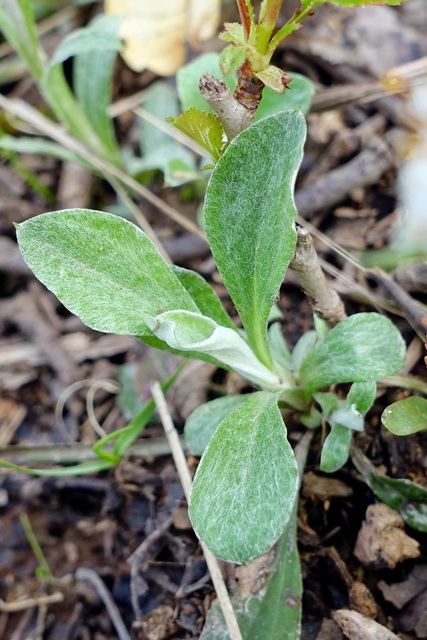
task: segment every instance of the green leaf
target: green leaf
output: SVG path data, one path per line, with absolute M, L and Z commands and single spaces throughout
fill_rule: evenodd
M 255 74 L 265 85 L 267 87 L 277 93 L 282 94 L 286 91 L 287 85 L 289 81 L 289 77 L 286 72 L 273 65 L 270 65 L 262 71 L 258 72 Z
M 17 237 L 24 259 L 44 285 L 51 290 L 68 309 L 77 315 L 89 326 L 100 331 L 139 336 L 151 332 L 147 324 L 161 311 L 179 308 L 197 312 L 197 307 L 152 243 L 142 231 L 128 221 L 114 215 L 90 210 L 66 210 L 41 215 L 17 226 Z
M 300 74 L 292 72 L 288 74 L 292 81 L 287 89 L 283 94 L 279 94 L 267 87 L 264 88 L 262 96 L 261 102 L 256 112 L 254 120 L 256 121 L 279 112 L 301 108 L 302 113 L 306 115 L 309 111 L 312 98 L 315 92 L 315 88 L 312 82 L 307 78 Z
M 267 320 L 277 295 L 296 243 L 294 224 L 296 213 L 293 197 L 294 182 L 301 159 L 306 127 L 302 114 L 297 111 L 277 114 L 264 119 L 245 130 L 230 143 L 212 173 L 207 189 L 205 203 L 206 232 L 217 266 L 242 320 L 250 344 L 261 361 L 270 366 L 272 362 L 267 339 Z
M 111 101 L 112 79 L 113 70 L 117 55 L 117 48 L 122 46 L 116 35 L 119 22 L 116 16 L 100 15 L 86 28 L 92 37 L 92 42 L 105 33 L 109 47 L 105 48 L 99 48 L 84 52 L 78 47 L 73 66 L 73 84 L 77 100 L 90 122 L 98 137 L 115 158 L 115 163 L 120 164 L 121 156 L 116 137 L 112 118 L 108 114 L 107 110 Z M 110 43 L 111 39 L 115 46 Z
M 195 532 L 218 557 L 231 562 L 246 563 L 263 553 L 278 539 L 291 516 L 298 484 L 298 473 L 295 458 L 286 437 L 286 429 L 277 406 L 276 396 L 266 392 L 259 392 L 250 395 L 246 402 L 227 417 L 220 425 L 207 446 L 195 476 L 190 500 L 189 513 Z
M 25 136 L 17 138 L 9 135 L 2 135 L 0 138 L 0 148 L 26 154 L 38 154 L 55 157 L 61 160 L 75 162 L 87 167 L 92 168 L 90 164 L 75 153 L 58 144 L 42 138 Z
M 372 464 L 357 448 L 352 455 L 353 462 L 358 470 L 363 476 L 370 487 L 377 497 L 383 502 L 398 512 L 406 523 L 415 529 L 427 533 L 427 489 L 407 479 L 395 479 L 384 475 L 380 475 Z
M 351 386 L 345 403 L 350 406 L 354 405 L 355 409 L 362 415 L 366 414 L 373 404 L 375 400 L 376 392 L 376 381 L 368 381 L 366 382 L 356 382 Z
M 108 17 L 102 28 L 94 25 L 79 29 L 72 32 L 63 39 L 50 60 L 49 65 L 51 67 L 62 63 L 69 58 L 80 54 L 91 53 L 95 51 L 114 51 L 119 52 L 122 48 L 122 41 L 112 33 L 110 28 L 113 22 L 117 24 L 116 17 Z M 108 21 L 109 28 L 105 29 Z
M 363 431 L 364 427 L 364 422 L 363 417 L 357 410 L 354 405 L 349 406 L 346 402 L 340 401 L 341 405 L 334 411 L 333 411 L 328 420 L 332 426 L 335 424 L 350 430 Z
M 25 467 L 11 463 L 3 459 L 0 459 L 0 467 L 8 468 L 8 469 L 21 472 L 28 475 L 48 477 L 66 477 L 82 475 L 99 472 L 110 468 L 115 465 L 109 461 L 100 459 L 66 467 L 54 468 L 42 468 L 38 469 Z
M 196 108 L 192 107 L 180 115 L 176 118 L 167 118 L 168 122 L 172 123 L 177 129 L 194 140 L 210 153 L 216 161 L 220 156 L 223 143 L 222 139 L 223 135 L 223 129 L 220 121 L 216 116 L 211 113 L 207 113 Z
M 100 138 L 94 125 L 74 96 L 65 78 L 62 66 L 62 62 L 72 56 L 89 53 L 106 52 L 107 58 L 110 51 L 117 52 L 122 46 L 120 40 L 106 31 L 90 26 L 73 32 L 61 42 L 54 54 L 40 81 L 40 86 L 44 96 L 60 121 L 66 123 L 73 135 L 84 142 L 95 154 L 115 164 L 118 162 L 118 151 L 116 147 L 111 151 L 111 139 L 108 135 L 109 142 L 107 147 L 103 141 L 106 135 Z M 99 86 L 105 82 L 105 78 L 99 78 Z M 99 123 L 95 126 L 99 128 Z
M 180 114 L 176 91 L 165 82 L 159 81 L 150 86 L 144 105 L 145 111 L 154 116 L 163 123 L 164 127 L 170 130 L 170 133 L 140 116 L 140 146 L 142 158 L 132 157 L 128 163 L 128 167 L 133 175 L 155 169 L 161 170 L 164 174 L 165 182 L 168 186 L 177 186 L 199 178 L 200 174 L 196 168 L 193 154 L 174 138 L 174 128 L 166 122 L 168 117 L 176 117 Z
M 38 37 L 36 23 L 31 0 L 1 0 L 0 5 L 0 28 L 4 36 L 24 61 L 36 81 L 39 81 L 43 73 L 44 62 L 43 61 L 43 56 Z
M 260 362 L 246 343 L 236 330 L 221 326 L 210 318 L 197 313 L 179 310 L 162 313 L 155 318 L 155 322 L 151 327 L 154 334 L 169 345 L 173 349 L 191 353 L 193 351 L 203 353 L 215 358 L 240 374 L 255 384 L 269 390 L 278 390 L 287 386 L 275 374 Z
M 300 625 L 302 590 L 302 583 L 296 533 L 296 515 L 293 514 L 277 544 L 270 552 L 259 559 L 247 567 L 248 573 L 240 577 L 233 592 L 231 600 L 237 619 L 239 628 L 245 640 L 271 640 L 275 639 L 300 640 Z M 231 640 L 218 600 L 214 600 L 209 610 L 200 640 Z
M 331 384 L 346 382 L 362 382 L 376 379 L 396 373 L 403 365 L 405 361 L 405 344 L 402 337 L 396 327 L 385 317 L 375 313 L 361 313 L 353 315 L 341 322 L 326 334 L 322 341 L 317 344 L 302 364 L 300 371 L 300 381 L 307 395 L 311 395 L 315 391 Z
M 318 339 L 317 331 L 309 331 L 301 336 L 295 346 L 292 353 L 293 367 L 294 372 L 298 372 L 302 364 L 309 354 L 313 349 Z
M 383 425 L 394 434 L 400 436 L 404 436 L 413 434 L 419 431 L 427 429 L 427 399 L 417 396 L 412 396 L 398 401 L 388 406 L 382 414 L 381 419 Z
M 237 82 L 236 78 L 228 76 L 226 78 L 222 73 L 219 63 L 219 53 L 210 52 L 202 55 L 180 69 L 177 74 L 177 88 L 181 103 L 184 110 L 194 107 L 211 114 L 211 109 L 199 92 L 199 82 L 202 75 L 208 73 L 226 83 L 233 92 Z
M 340 424 L 333 424 L 330 432 L 324 442 L 321 455 L 320 469 L 325 472 L 332 473 L 340 469 L 346 462 L 349 455 L 349 451 L 352 435 L 352 430 Z
M 241 395 L 233 395 L 221 397 L 205 403 L 192 412 L 185 423 L 184 432 L 188 450 L 194 455 L 201 456 L 220 423 L 233 411 L 243 404 L 247 400 L 248 395 L 243 394 Z
M 223 49 L 220 55 L 220 67 L 224 75 L 228 76 L 229 75 L 235 74 L 242 65 L 245 60 L 246 56 L 246 48 L 244 45 L 238 46 L 233 45 L 229 45 Z
M 233 323 L 230 317 L 225 310 L 219 298 L 215 292 L 202 276 L 195 272 L 175 265 L 171 265 L 172 270 L 195 303 L 202 314 L 210 318 L 220 325 L 238 331 L 236 327 Z
M 226 22 L 228 23 L 224 23 L 224 32 L 220 34 L 220 38 L 225 41 L 234 42 L 238 44 L 245 44 L 245 38 L 242 24 L 234 22 L 235 23 L 230 23 Z

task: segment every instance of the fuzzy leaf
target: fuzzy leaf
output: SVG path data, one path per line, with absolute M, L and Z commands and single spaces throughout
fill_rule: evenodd
M 375 400 L 376 390 L 376 381 L 369 381 L 367 382 L 356 382 L 351 386 L 346 399 L 346 404 L 350 406 L 354 405 L 355 409 L 362 415 L 366 414 L 373 404 Z
M 405 344 L 402 337 L 396 327 L 385 317 L 375 313 L 361 313 L 353 315 L 341 322 L 326 334 L 322 341 L 317 344 L 302 364 L 300 371 L 300 382 L 308 395 L 330 384 L 346 382 L 361 382 L 373 380 L 393 374 L 400 370 L 405 361 Z
M 396 402 L 387 407 L 382 414 L 381 419 L 383 425 L 394 434 L 400 436 L 410 435 L 419 431 L 427 429 L 427 399 L 417 396 L 412 396 Z
M 219 159 L 221 151 L 223 131 L 221 123 L 219 119 L 211 113 L 207 113 L 198 109 L 192 107 L 180 115 L 176 118 L 168 118 L 168 122 L 172 124 L 179 130 L 197 142 L 210 153 L 215 160 Z
M 243 27 L 240 23 L 234 23 L 224 23 L 224 33 L 220 34 L 220 38 L 225 41 L 232 42 L 239 44 L 245 44 L 245 38 L 244 34 Z
M 239 407 L 247 400 L 248 396 L 243 394 L 241 395 L 233 395 L 221 397 L 203 404 L 193 411 L 186 421 L 184 431 L 187 447 L 192 454 L 201 456 L 220 423 L 233 411 Z
M 340 424 L 333 424 L 330 432 L 324 442 L 321 455 L 320 469 L 331 474 L 341 468 L 347 461 L 349 454 L 349 449 L 352 436 L 352 431 L 348 428 Z
M 219 298 L 213 289 L 204 279 L 204 278 L 195 272 L 172 264 L 171 268 L 183 286 L 187 291 L 203 315 L 207 316 L 222 326 L 237 330 L 230 317 L 225 310 Z
M 246 563 L 263 553 L 278 539 L 291 515 L 298 484 L 298 474 L 295 458 L 286 437 L 286 429 L 277 406 L 276 396 L 266 392 L 259 392 L 250 395 L 246 402 L 227 417 L 220 425 L 207 446 L 195 476 L 190 501 L 189 514 L 196 533 L 218 557 L 231 562 Z
M 255 74 L 265 85 L 274 91 L 280 94 L 284 93 L 286 89 L 290 79 L 288 75 L 284 71 L 273 65 L 269 65 L 266 69 Z
M 261 102 L 256 112 L 254 120 L 257 121 L 263 118 L 278 112 L 301 108 L 302 113 L 306 115 L 309 111 L 312 98 L 315 92 L 315 86 L 309 79 L 300 74 L 293 72 L 289 74 L 291 81 L 287 90 L 283 93 L 277 93 L 268 87 L 264 87 Z
M 100 331 L 140 336 L 151 332 L 147 324 L 162 310 L 180 308 L 198 312 L 197 306 L 146 235 L 133 224 L 114 215 L 97 211 L 73 209 L 48 213 L 31 219 L 17 226 L 17 237 L 24 259 L 42 283 L 53 292 L 68 309 L 77 315 L 89 326 Z
M 292 256 L 296 241 L 294 225 L 296 210 L 293 199 L 293 191 L 296 174 L 301 160 L 306 128 L 304 118 L 299 111 L 278 114 L 264 119 L 245 130 L 230 143 L 214 169 L 207 188 L 205 203 L 205 219 L 207 236 L 216 262 L 224 282 L 242 319 L 249 342 L 261 361 L 268 365 L 272 363 L 267 338 L 267 320 L 277 295 L 287 267 Z
M 255 384 L 269 390 L 279 390 L 283 385 L 282 381 L 270 370 L 260 362 L 240 335 L 233 329 L 221 326 L 211 319 L 198 313 L 183 311 L 171 311 L 159 314 L 151 327 L 155 335 L 166 343 L 173 349 L 188 352 L 194 351 L 206 354 L 225 364 Z
M 222 72 L 226 75 L 231 75 L 237 72 L 242 65 L 246 57 L 246 47 L 242 45 L 234 46 L 236 45 L 229 45 L 222 50 L 220 57 L 220 65 Z

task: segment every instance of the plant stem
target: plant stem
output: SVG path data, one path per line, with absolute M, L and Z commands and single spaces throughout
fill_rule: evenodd
M 250 0 L 236 0 L 244 33 L 245 38 L 246 42 L 249 38 L 251 26 L 251 9 L 252 9 L 251 5 Z
M 270 57 L 282 40 L 296 30 L 299 29 L 303 20 L 312 14 L 319 4 L 318 0 L 313 0 L 303 9 L 299 10 L 297 9 L 293 15 L 288 21 L 275 35 L 271 40 L 267 50 Z
M 253 112 L 240 102 L 234 97 L 225 83 L 213 77 L 209 74 L 205 74 L 200 78 L 199 89 L 201 94 L 211 107 L 215 115 L 219 118 L 230 141 L 251 124 L 253 117 Z
M 256 42 L 259 53 L 264 54 L 267 50 L 271 35 L 275 27 L 283 1 L 284 0 L 264 0 L 261 6 L 260 11 L 257 32 Z
M 306 229 L 302 227 L 297 227 L 298 240 L 293 258 L 289 266 L 292 270 L 296 272 L 300 280 L 302 287 L 308 298 L 315 314 L 326 321 L 331 328 L 346 317 L 344 306 L 339 296 L 330 286 L 320 266 L 318 256 L 314 246 L 310 232 Z

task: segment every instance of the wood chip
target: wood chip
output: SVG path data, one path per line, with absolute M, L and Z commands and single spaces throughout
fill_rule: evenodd
M 332 614 L 334 620 L 338 624 L 345 635 L 350 640 L 400 640 L 398 636 L 382 625 L 363 615 L 357 612 L 346 609 L 341 609 Z

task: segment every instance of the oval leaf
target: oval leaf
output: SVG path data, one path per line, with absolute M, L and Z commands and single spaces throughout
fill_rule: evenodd
M 362 313 L 353 315 L 341 322 L 325 335 L 322 341 L 315 346 L 303 363 L 300 370 L 300 380 L 308 396 L 315 391 L 334 383 L 352 382 L 360 382 L 378 379 L 393 374 L 400 370 L 405 361 L 405 344 L 402 337 L 396 327 L 385 317 L 375 313 Z
M 217 398 L 200 406 L 191 413 L 186 422 L 184 431 L 187 447 L 192 454 L 201 456 L 220 423 L 233 411 L 240 406 L 246 401 L 248 396 L 244 395 L 233 395 Z
M 250 395 L 246 402 L 232 413 L 222 422 L 209 442 L 195 476 L 190 501 L 189 514 L 196 533 L 217 556 L 231 562 L 246 563 L 263 553 L 278 539 L 291 515 L 298 484 L 298 473 L 295 458 L 286 437 L 286 429 L 277 406 L 276 396 L 266 392 L 259 392 Z
M 296 237 L 294 226 L 296 211 L 293 199 L 293 191 L 296 174 L 301 161 L 306 129 L 304 118 L 299 111 L 279 113 L 264 119 L 245 130 L 232 141 L 218 162 L 211 176 L 207 189 L 205 203 L 205 217 L 206 231 L 213 255 L 224 282 L 242 319 L 250 344 L 263 364 L 272 365 L 267 338 L 267 320 L 295 247 Z
M 85 324 L 99 331 L 133 335 L 151 334 L 146 321 L 157 316 L 159 312 L 178 308 L 198 312 L 197 307 L 168 265 L 164 261 L 149 238 L 133 224 L 117 216 L 97 211 L 73 209 L 44 214 L 17 226 L 17 238 L 24 259 L 42 283 L 53 292 L 68 309 L 80 317 Z
M 381 417 L 382 424 L 390 431 L 394 434 L 400 436 L 410 435 L 422 430 L 427 429 L 427 399 L 417 396 L 413 396 L 399 401 L 392 404 L 385 409 Z
M 320 469 L 325 472 L 332 473 L 340 469 L 346 462 L 349 455 L 349 451 L 352 435 L 352 431 L 346 427 L 339 424 L 334 424 L 323 445 L 321 456 Z

